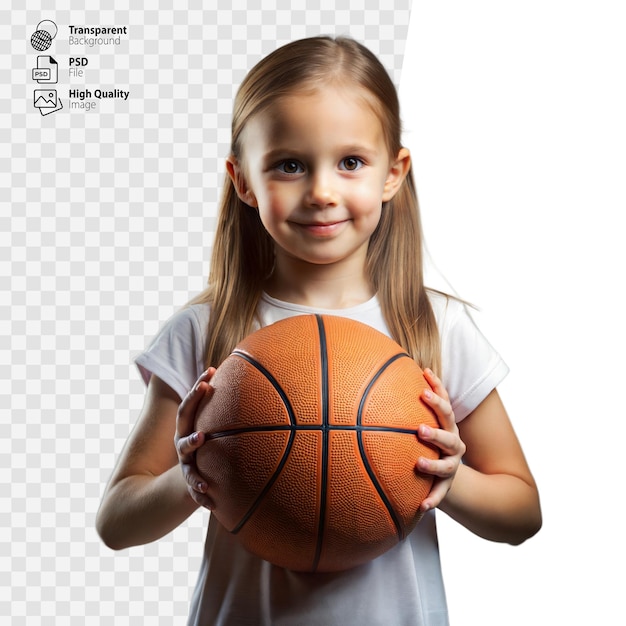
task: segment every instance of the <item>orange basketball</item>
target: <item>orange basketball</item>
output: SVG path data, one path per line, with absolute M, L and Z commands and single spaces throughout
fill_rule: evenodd
M 206 432 L 206 442 L 196 453 L 198 470 L 211 486 L 210 492 L 216 506 L 212 513 L 252 553 L 275 564 L 296 571 L 323 572 L 347 569 L 379 556 L 405 538 L 420 520 L 419 506 L 431 489 L 432 477 L 417 474 L 414 467 L 419 456 L 438 458 L 438 451 L 420 442 L 415 433 L 422 422 L 437 428 L 435 414 L 420 399 L 421 391 L 428 385 L 418 365 L 394 341 L 369 326 L 341 317 L 321 315 L 304 315 L 287 319 L 263 328 L 244 339 L 218 369 L 210 383 L 215 389 L 213 396 L 199 407 L 196 429 Z

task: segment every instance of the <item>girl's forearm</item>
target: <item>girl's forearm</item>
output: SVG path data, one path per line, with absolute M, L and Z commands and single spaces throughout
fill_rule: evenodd
M 183 522 L 198 506 L 188 494 L 185 481 L 178 465 L 158 476 L 148 475 L 134 475 L 123 478 L 109 488 L 103 499 L 96 521 L 97 530 L 104 543 L 111 548 L 117 550 L 154 541 L 164 536 Z
M 542 523 L 538 494 L 534 484 L 530 484 L 519 477 L 507 474 L 483 474 L 465 465 L 460 465 L 450 490 L 439 508 L 474 533 L 486 539 L 518 545 L 538 532 Z

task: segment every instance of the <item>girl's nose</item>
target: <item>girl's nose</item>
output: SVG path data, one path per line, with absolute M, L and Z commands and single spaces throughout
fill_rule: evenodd
M 307 203 L 311 206 L 317 208 L 321 208 L 337 204 L 337 194 L 332 183 L 332 177 L 329 173 L 323 172 L 316 172 L 310 176 L 310 184 L 307 193 Z

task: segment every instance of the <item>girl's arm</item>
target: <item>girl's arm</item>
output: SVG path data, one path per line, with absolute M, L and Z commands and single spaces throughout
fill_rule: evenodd
M 180 398 L 167 384 L 154 375 L 150 379 L 143 409 L 118 461 L 105 491 L 96 520 L 97 531 L 106 545 L 113 549 L 120 549 L 157 540 L 181 524 L 199 506 L 189 495 L 187 483 L 183 475 L 174 443 L 174 437 Z
M 436 412 L 443 428 L 433 430 L 420 437 L 442 448 L 442 460 L 431 462 L 420 459 L 418 469 L 439 476 L 433 489 L 439 502 L 431 502 L 474 533 L 489 540 L 518 544 L 532 536 L 540 529 L 542 521 L 538 490 L 497 390 L 492 391 L 476 409 L 456 426 L 450 424 L 453 415 L 446 392 L 438 378 L 431 376 L 429 380 L 435 393 L 427 401 Z M 463 460 L 454 474 L 454 453 L 464 449 Z M 455 440 L 460 440 L 461 448 Z
M 518 544 L 537 533 L 541 527 L 542 521 L 538 490 L 508 416 L 498 393 L 495 389 L 474 411 L 459 424 L 460 434 L 466 445 L 467 451 L 450 490 L 441 507 L 446 513 L 476 534 L 490 540 Z

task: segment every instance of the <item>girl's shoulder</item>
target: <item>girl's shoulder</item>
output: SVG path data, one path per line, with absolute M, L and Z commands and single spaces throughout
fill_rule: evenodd
M 202 372 L 204 368 L 204 348 L 206 340 L 210 308 L 208 304 L 193 304 L 184 307 L 172 315 L 163 325 L 150 343 L 147 349 L 134 359 L 143 380 L 147 384 L 152 374 L 158 376 L 183 398 Z
M 206 303 L 194 303 L 185 306 L 174 313 L 163 325 L 153 341 L 162 340 L 164 336 L 172 338 L 187 344 L 192 343 L 196 343 L 203 346 L 206 340 L 210 311 L 210 305 Z
M 172 318 L 172 322 L 180 324 L 191 324 L 196 328 L 201 329 L 205 334 L 207 330 L 210 313 L 210 305 L 207 303 L 194 303 L 186 306 L 179 310 Z
M 505 378 L 509 371 L 506 364 L 478 327 L 470 312 L 472 307 L 459 298 L 435 291 L 429 291 L 429 296 L 437 322 L 440 337 L 443 377 L 444 385 L 448 392 L 457 421 L 461 420 L 471 413 L 489 393 Z

